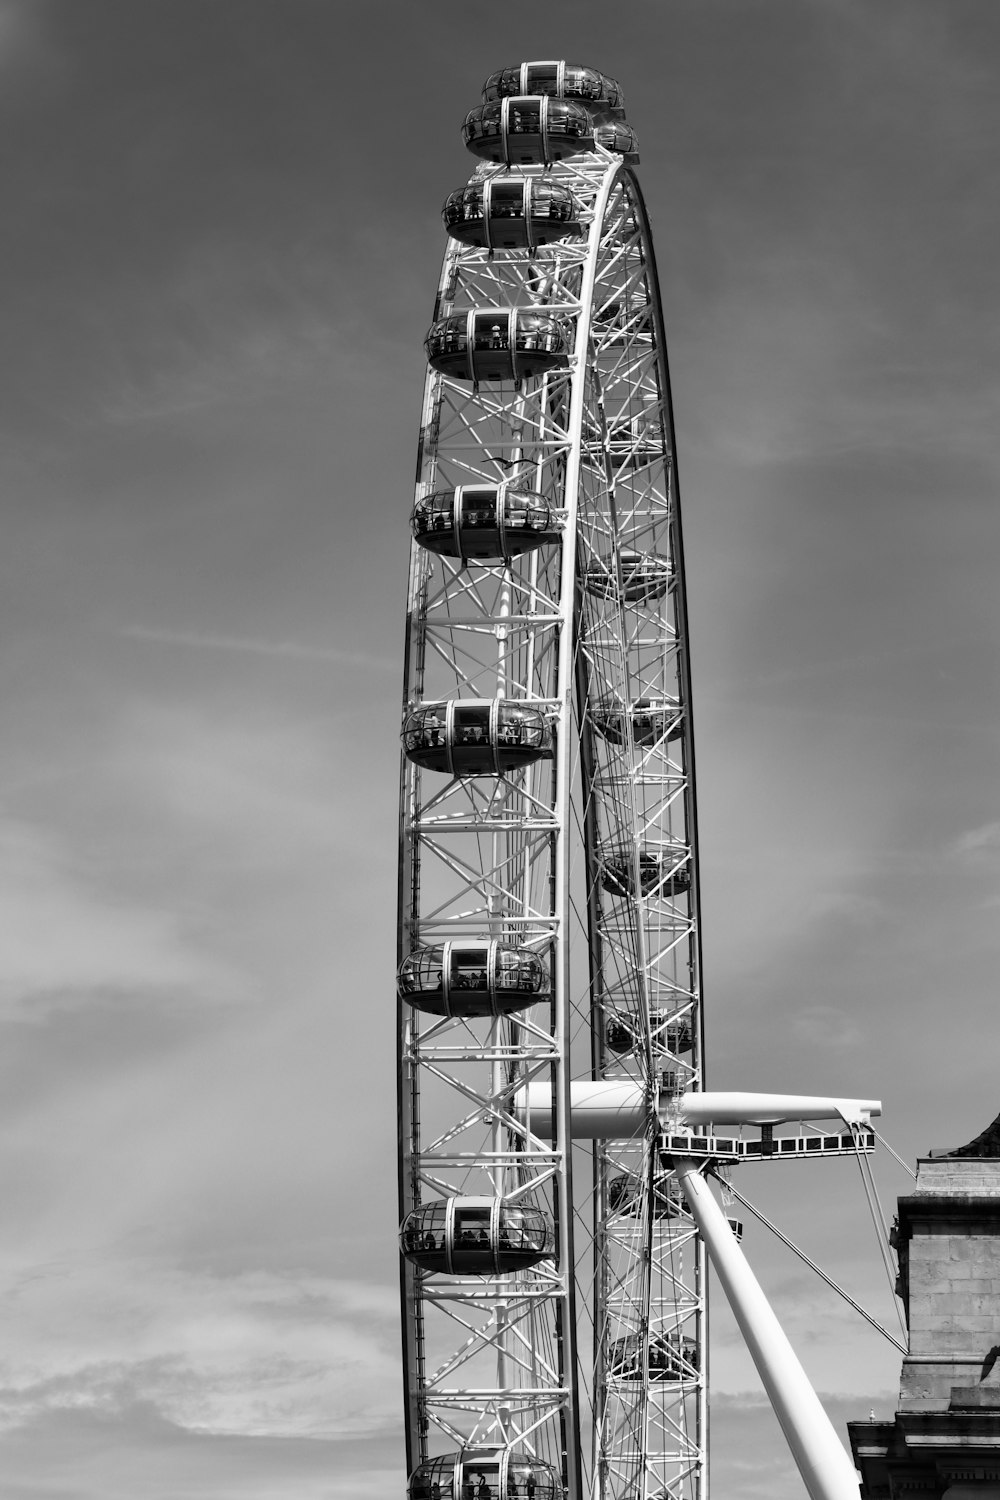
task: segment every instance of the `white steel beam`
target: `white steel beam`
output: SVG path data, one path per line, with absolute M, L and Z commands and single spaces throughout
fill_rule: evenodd
M 811 1500 L 859 1500 L 859 1483 L 854 1467 L 753 1273 L 726 1218 L 693 1160 L 677 1159 L 673 1168 L 761 1379 Z

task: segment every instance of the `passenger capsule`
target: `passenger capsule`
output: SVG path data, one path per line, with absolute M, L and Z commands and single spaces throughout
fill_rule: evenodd
M 490 75 L 483 88 L 483 101 L 490 102 L 513 96 L 532 96 L 539 95 L 572 100 L 583 105 L 596 121 L 620 119 L 624 114 L 624 100 L 621 88 L 615 80 L 596 70 L 560 61 L 531 61 L 512 67 L 500 69 Z
M 405 755 L 417 765 L 456 776 L 503 775 L 518 771 L 531 762 L 552 756 L 552 733 L 542 709 L 509 699 L 482 700 L 455 699 L 420 703 L 410 708 L 403 723 L 402 738 Z
M 625 743 L 627 725 L 631 722 L 632 738 L 635 746 L 642 748 L 679 738 L 683 730 L 683 711 L 678 701 L 663 697 L 642 697 L 626 707 L 614 699 L 602 699 L 595 701 L 592 711 L 594 725 L 606 740 L 617 745 Z
M 633 128 L 624 121 L 618 121 L 600 125 L 595 128 L 595 142 L 609 151 L 622 156 L 627 165 L 637 165 L 639 161 L 638 138 Z
M 553 1257 L 555 1241 L 552 1222 L 544 1211 L 529 1205 L 509 1203 L 498 1197 L 466 1196 L 435 1200 L 409 1212 L 400 1231 L 401 1250 L 407 1260 L 427 1271 L 457 1275 L 500 1275 L 522 1270 Z
M 687 892 L 691 885 L 691 874 L 688 862 L 689 852 L 685 846 L 664 846 L 653 848 L 647 846 L 639 853 L 638 860 L 641 895 L 660 898 L 671 897 Z M 634 855 L 631 849 L 610 849 L 601 851 L 599 856 L 601 886 L 611 895 L 621 897 L 632 896 L 634 892 Z
M 576 199 L 568 188 L 533 177 L 515 176 L 496 176 L 474 181 L 446 199 L 442 214 L 445 228 L 453 238 L 465 244 L 488 249 L 531 249 L 556 241 L 580 236 L 582 231 Z
M 508 166 L 556 162 L 594 149 L 595 130 L 609 127 L 595 125 L 588 110 L 574 101 L 535 96 L 531 97 L 508 97 L 476 107 L 467 116 L 462 130 L 466 148 L 481 158 Z
M 516 487 L 516 481 L 505 481 L 498 485 L 461 485 L 452 490 L 436 492 L 417 501 L 411 515 L 411 529 L 418 544 L 435 554 L 475 561 L 506 561 L 540 546 L 557 543 L 562 532 L 553 509 L 539 494 Z
M 475 1017 L 507 1015 L 549 998 L 550 980 L 548 965 L 535 950 L 505 945 L 496 940 L 482 942 L 451 940 L 440 946 L 418 947 L 403 961 L 398 974 L 398 991 L 401 997 L 420 1011 L 443 1016 Z
M 647 1184 L 634 1174 L 624 1173 L 611 1179 L 608 1184 L 607 1195 L 609 1209 L 614 1213 L 630 1216 L 638 1216 L 642 1210 Z M 653 1216 L 656 1220 L 671 1219 L 686 1211 L 683 1194 L 673 1174 L 664 1174 L 654 1180 L 653 1195 Z
M 650 1381 L 675 1381 L 697 1378 L 699 1353 L 696 1340 L 677 1334 L 669 1334 L 650 1339 L 648 1347 L 648 1371 Z M 640 1334 L 629 1334 L 613 1342 L 609 1353 L 608 1374 L 619 1379 L 640 1380 L 644 1374 L 642 1365 L 643 1345 Z
M 564 1491 L 557 1470 L 539 1459 L 508 1450 L 477 1450 L 469 1448 L 428 1459 L 410 1474 L 408 1500 L 550 1500 L 563 1500 Z
M 616 471 L 635 471 L 666 459 L 667 455 L 659 430 L 642 416 L 613 424 L 609 428 L 607 438 L 607 449 L 612 464 Z
M 428 360 L 433 368 L 456 379 L 475 382 L 511 380 L 516 382 L 567 366 L 572 350 L 572 333 L 566 319 L 522 307 L 508 308 L 493 307 L 474 309 L 438 320 L 427 333 L 425 344 Z
M 651 1040 L 654 1050 L 666 1051 L 673 1055 L 680 1055 L 692 1049 L 693 1041 L 690 1018 L 686 1015 L 674 1020 L 671 1012 L 653 1011 L 650 1015 Z M 644 1045 L 644 1033 L 635 1019 L 622 1013 L 616 1013 L 608 1018 L 605 1027 L 605 1040 L 609 1049 L 621 1055 L 631 1051 L 639 1045 Z
M 673 575 L 669 560 L 656 554 L 623 549 L 620 554 L 624 600 L 631 603 L 651 602 L 665 595 L 673 582 Z M 584 570 L 582 582 L 587 592 L 599 598 L 614 599 L 618 598 L 618 578 L 614 557 L 593 559 Z

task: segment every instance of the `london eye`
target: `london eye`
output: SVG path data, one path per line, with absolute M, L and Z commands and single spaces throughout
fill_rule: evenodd
M 694 750 L 681 518 L 666 343 L 650 229 L 636 173 L 637 145 L 615 80 L 566 62 L 529 62 L 492 73 L 462 132 L 477 167 L 443 204 L 447 244 L 430 328 L 413 507 L 401 739 L 398 995 L 400 1245 L 409 1499 L 702 1500 L 707 1493 L 706 1242 L 739 1235 L 703 1187 L 706 1162 L 776 1151 L 775 1121 L 841 1113 L 848 1134 L 810 1137 L 818 1152 L 855 1149 L 866 1112 L 705 1095 Z M 759 1123 L 761 1141 L 720 1143 L 706 1131 L 725 1119 Z

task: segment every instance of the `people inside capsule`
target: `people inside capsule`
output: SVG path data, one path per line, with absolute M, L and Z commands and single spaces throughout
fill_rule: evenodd
M 626 736 L 626 725 L 631 721 L 633 745 L 646 748 L 664 739 L 671 740 L 677 738 L 683 731 L 680 702 L 666 698 L 642 697 L 626 708 L 616 699 L 600 699 L 594 702 L 593 719 L 596 729 L 611 743 L 622 744 Z
M 407 1260 L 426 1271 L 441 1274 L 493 1276 L 526 1269 L 554 1255 L 554 1231 L 548 1215 L 542 1209 L 493 1197 L 452 1197 L 419 1206 L 407 1215 L 400 1232 L 401 1251 Z
M 694 1340 L 677 1334 L 655 1336 L 649 1342 L 647 1355 L 649 1379 L 653 1381 L 674 1380 L 692 1377 L 697 1370 L 698 1347 Z M 608 1374 L 621 1379 L 639 1380 L 643 1378 L 643 1344 L 641 1335 L 632 1333 L 614 1341 L 609 1350 Z
M 671 584 L 673 576 L 669 559 L 654 553 L 622 548 L 620 555 L 624 599 L 629 603 L 642 604 L 652 602 L 666 594 Z M 613 556 L 594 558 L 583 571 L 583 583 L 587 591 L 598 598 L 615 599 L 618 594 L 618 570 Z
M 408 758 L 420 766 L 461 776 L 510 773 L 552 753 L 552 734 L 542 709 L 505 699 L 493 700 L 451 700 L 414 705 L 405 717 L 402 735 L 404 751 Z
M 532 248 L 582 233 L 578 207 L 572 192 L 562 185 L 546 183 L 536 178 L 513 175 L 476 180 L 449 196 L 442 211 L 445 228 L 452 237 L 464 243 L 488 249 L 509 249 Z
M 418 543 L 437 554 L 479 561 L 506 561 L 544 544 L 558 541 L 560 531 L 552 508 L 540 495 L 515 487 L 514 481 L 504 481 L 497 485 L 460 485 L 453 490 L 436 492 L 416 501 L 411 518 L 411 528 Z
M 690 1051 L 692 1047 L 692 1031 L 689 1016 L 675 1017 L 674 1013 L 654 1009 L 649 1017 L 651 1043 L 654 1051 L 665 1052 L 675 1055 Z M 645 1032 L 640 1020 L 623 1012 L 615 1012 L 608 1017 L 605 1026 L 605 1040 L 609 1049 L 619 1054 L 624 1054 L 644 1044 Z
M 644 848 L 638 854 L 639 882 L 642 895 L 666 897 L 682 894 L 690 889 L 691 877 L 687 849 L 683 846 L 665 846 L 658 848 Z M 601 854 L 601 885 L 611 894 L 617 896 L 630 896 L 634 894 L 634 878 L 635 858 L 633 852 L 627 849 L 610 849 Z
M 644 1209 L 646 1182 L 632 1173 L 622 1173 L 612 1178 L 608 1184 L 607 1195 L 608 1207 L 611 1212 L 624 1215 L 639 1215 Z M 673 1174 L 661 1174 L 654 1180 L 653 1195 L 653 1217 L 658 1220 L 674 1218 L 684 1211 L 683 1195 Z
M 497 940 L 480 942 L 453 940 L 442 945 L 415 948 L 401 964 L 398 976 L 398 991 L 402 998 L 420 1010 L 433 1014 L 467 1017 L 510 1014 L 548 997 L 550 986 L 548 967 L 541 955 L 531 949 L 504 945 Z
M 483 89 L 484 101 L 489 102 L 515 95 L 545 95 L 579 101 L 597 120 L 609 119 L 623 114 L 624 100 L 621 88 L 615 80 L 594 69 L 557 61 L 534 61 L 497 70 L 488 77 Z
M 511 308 L 492 307 L 451 315 L 434 323 L 424 340 L 429 363 L 441 373 L 475 382 L 494 380 L 522 380 L 566 365 L 571 351 L 571 338 L 565 320 L 552 314 L 536 312 L 523 307 Z
M 555 1469 L 541 1460 L 511 1451 L 485 1452 L 467 1449 L 428 1459 L 411 1473 L 408 1489 L 409 1500 L 563 1500 L 563 1487 Z
M 463 137 L 467 148 L 481 158 L 510 165 L 557 161 L 589 149 L 593 146 L 595 126 L 586 108 L 573 101 L 551 98 L 512 97 L 478 106 L 467 114 L 463 127 Z

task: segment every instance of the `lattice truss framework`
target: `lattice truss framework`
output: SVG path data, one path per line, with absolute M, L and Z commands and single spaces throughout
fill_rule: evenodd
M 572 188 L 588 234 L 535 251 L 483 251 L 448 243 L 435 318 L 474 307 L 543 306 L 575 327 L 575 353 L 568 369 L 522 383 L 472 384 L 428 372 L 417 475 L 417 499 L 456 485 L 513 480 L 542 495 L 563 521 L 563 545 L 531 551 L 503 565 L 440 557 L 413 544 L 405 701 L 501 697 L 540 704 L 572 750 L 560 785 L 558 760 L 538 762 L 513 775 L 449 779 L 403 760 L 400 952 L 469 935 L 534 948 L 551 962 L 556 1003 L 535 1005 L 506 1020 L 435 1019 L 401 1005 L 401 1205 L 460 1194 L 487 1194 L 544 1208 L 558 1225 L 558 1259 L 497 1278 L 431 1276 L 404 1265 L 408 1412 L 414 1458 L 453 1447 L 509 1446 L 561 1468 L 572 1500 L 697 1500 L 705 1485 L 704 1262 L 692 1222 L 656 1158 L 652 1126 L 645 1140 L 580 1144 L 536 1132 L 516 1101 L 526 1082 L 550 1082 L 556 1097 L 569 1077 L 633 1078 L 646 1090 L 702 1086 L 694 806 L 683 576 L 662 323 L 644 211 L 633 173 L 601 151 L 535 172 Z

